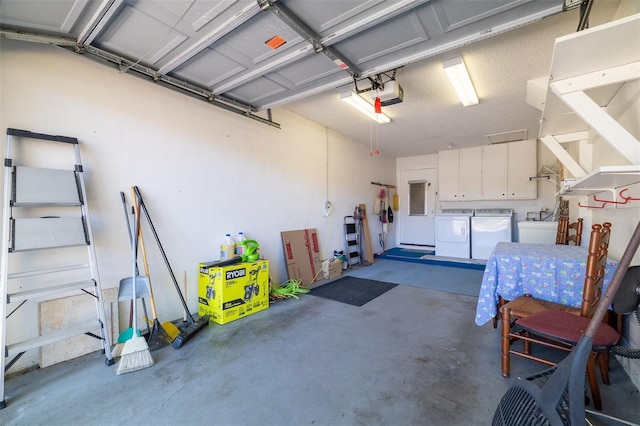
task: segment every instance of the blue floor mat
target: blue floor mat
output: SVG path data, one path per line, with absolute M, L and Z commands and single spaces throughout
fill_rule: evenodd
M 375 254 L 375 258 L 379 258 L 400 261 L 435 265 L 446 266 L 468 269 L 479 270 L 484 270 L 486 265 L 486 264 L 463 260 L 457 261 L 455 259 L 446 257 L 440 258 L 433 256 L 433 252 L 429 253 L 399 248 L 392 248 L 380 254 Z
M 435 252 L 432 250 L 416 250 L 400 248 L 396 247 L 397 248 L 392 248 L 388 250 L 384 251 L 383 256 L 394 256 L 414 258 L 420 258 L 426 255 L 434 255 Z

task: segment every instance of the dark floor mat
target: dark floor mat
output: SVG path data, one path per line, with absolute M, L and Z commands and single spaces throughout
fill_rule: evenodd
M 312 289 L 309 294 L 319 297 L 344 303 L 356 306 L 362 306 L 372 300 L 397 286 L 396 284 L 354 277 L 346 276 L 334 281 Z
M 383 254 L 386 256 L 393 256 L 415 258 L 420 258 L 426 255 L 434 255 L 436 251 L 432 250 L 416 250 L 400 248 L 392 248 L 384 251 Z

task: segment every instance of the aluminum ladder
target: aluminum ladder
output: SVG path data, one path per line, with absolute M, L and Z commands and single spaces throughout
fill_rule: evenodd
M 3 368 L 0 383 L 0 409 L 6 407 L 4 387 L 6 371 L 27 351 L 84 334 L 99 339 L 107 366 L 114 363 L 110 349 L 111 344 L 91 227 L 78 140 L 72 137 L 47 135 L 23 130 L 8 128 L 5 156 L 2 255 L 0 266 L 0 286 L 2 293 L 0 337 L 0 358 Z M 80 303 L 95 301 L 96 316 L 90 319 L 75 318 L 74 311 L 57 312 L 57 316 L 69 314 L 69 318 L 41 318 L 41 302 L 85 294 L 79 299 Z M 49 333 L 41 333 L 43 323 L 56 331 Z M 16 162 L 12 155 L 13 145 L 20 160 Z M 62 322 L 62 326 L 51 327 L 52 320 Z M 53 163 L 59 168 L 46 168 Z M 94 310 L 92 302 L 89 311 Z
M 346 250 L 345 254 L 347 259 L 347 263 L 349 267 L 356 264 L 362 264 L 360 237 L 360 233 L 358 231 L 358 221 L 352 216 L 344 216 L 344 225 L 346 244 Z

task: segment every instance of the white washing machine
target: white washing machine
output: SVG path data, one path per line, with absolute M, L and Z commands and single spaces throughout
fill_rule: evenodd
M 513 242 L 513 209 L 476 209 L 475 214 L 471 219 L 471 256 L 473 259 L 486 260 L 489 258 L 498 242 Z
M 471 218 L 474 213 L 473 209 L 442 209 L 435 219 L 436 223 L 436 238 L 435 255 L 440 256 L 463 258 L 470 258 L 471 252 L 471 237 L 470 233 L 471 225 Z

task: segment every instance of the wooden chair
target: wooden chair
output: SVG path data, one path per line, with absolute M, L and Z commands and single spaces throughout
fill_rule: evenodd
M 526 296 L 522 296 L 504 304 L 500 310 L 502 327 L 501 336 L 501 372 L 504 377 L 510 377 L 510 354 L 517 355 L 549 365 L 555 365 L 555 362 L 531 354 L 531 346 L 533 342 L 565 350 L 571 350 L 571 346 L 561 342 L 549 342 L 544 339 L 539 339 L 528 330 L 517 326 L 521 320 L 537 313 L 548 311 L 560 311 L 590 319 L 601 296 L 609 242 L 611 224 L 607 222 L 602 225 L 593 225 L 589 245 L 581 308 L 574 308 Z M 601 410 L 601 403 L 595 369 L 587 371 L 595 407 Z M 600 366 L 604 384 L 609 382 L 607 369 L 608 359 L 603 357 Z M 512 347 L 512 343 L 518 340 L 523 340 L 523 351 L 518 351 Z
M 567 231 L 566 244 L 568 245 L 572 242 L 577 246 L 581 245 L 582 238 L 583 222 L 583 218 L 578 218 L 575 222 L 567 224 Z
M 556 240 L 556 245 L 566 245 L 567 243 L 568 232 L 569 218 L 567 217 L 559 217 L 558 222 Z
M 556 245 L 568 245 L 572 243 L 577 246 L 581 245 L 582 238 L 583 222 L 583 218 L 579 218 L 571 224 L 568 217 L 561 217 L 558 221 L 556 240 Z
M 567 327 L 575 335 L 581 336 L 568 356 L 555 366 L 522 380 L 518 380 L 503 396 L 494 414 L 492 426 L 525 425 L 575 425 L 592 424 L 585 417 L 584 372 L 594 347 L 595 337 L 603 327 L 602 322 L 610 305 L 615 307 L 616 294 L 627 278 L 630 283 L 640 283 L 640 274 L 635 275 L 629 266 L 640 244 L 640 222 L 636 227 L 604 294 L 587 327 L 582 324 Z M 563 313 L 564 319 L 578 319 L 584 321 L 584 317 Z M 627 313 L 626 307 L 617 313 Z M 548 311 L 549 315 L 559 313 L 555 311 Z M 562 319 L 551 323 L 562 323 Z

